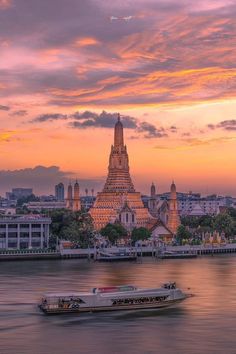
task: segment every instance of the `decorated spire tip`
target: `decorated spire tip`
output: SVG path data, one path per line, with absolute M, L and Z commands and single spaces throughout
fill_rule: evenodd
M 118 113 L 118 122 L 120 122 L 120 113 Z

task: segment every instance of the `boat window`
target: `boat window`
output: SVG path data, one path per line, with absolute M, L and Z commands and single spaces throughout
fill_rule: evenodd
M 165 296 L 148 297 L 132 298 L 114 299 L 112 299 L 112 305 L 116 306 L 121 305 L 130 305 L 143 304 L 158 303 L 164 301 L 168 298 L 168 295 L 163 295 Z

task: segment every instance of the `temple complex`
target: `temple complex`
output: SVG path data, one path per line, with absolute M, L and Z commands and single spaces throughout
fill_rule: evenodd
M 176 190 L 176 186 L 174 182 L 172 182 L 171 187 L 170 199 L 168 203 L 169 205 L 169 210 L 168 214 L 167 227 L 174 233 L 172 234 L 176 234 L 177 230 L 181 223 L 180 220 L 178 209 L 177 195 Z
M 80 190 L 79 185 L 77 180 L 74 185 L 74 192 L 73 194 L 73 189 L 71 183 L 69 184 L 68 189 L 66 203 L 66 207 L 71 210 L 76 211 L 82 210 L 81 209 L 80 194 Z
M 95 228 L 98 230 L 110 223 L 119 222 L 130 231 L 135 227 L 146 226 L 151 217 L 147 208 L 145 208 L 141 199 L 141 194 L 136 192 L 129 173 L 129 161 L 126 144 L 124 146 L 123 126 L 120 120 L 120 116 L 118 114 L 118 120 L 115 125 L 114 134 L 114 145 L 111 146 L 111 151 L 109 160 L 108 173 L 107 179 L 102 192 L 98 193 L 94 206 L 90 209 L 90 213 L 93 219 Z

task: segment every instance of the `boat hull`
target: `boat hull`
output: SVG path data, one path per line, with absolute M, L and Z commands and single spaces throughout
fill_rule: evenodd
M 93 313 L 98 312 L 119 311 L 132 311 L 139 310 L 156 309 L 161 309 L 175 305 L 183 301 L 187 297 L 183 297 L 185 298 L 161 302 L 163 303 L 149 304 L 122 305 L 116 306 L 108 306 L 86 307 L 82 307 L 74 309 L 72 307 L 71 309 L 57 308 L 53 309 L 43 308 L 43 306 L 39 305 L 40 310 L 47 314 L 47 315 L 71 313 L 83 313 L 88 312 Z

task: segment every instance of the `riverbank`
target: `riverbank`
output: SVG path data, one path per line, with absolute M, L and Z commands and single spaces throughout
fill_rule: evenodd
M 110 253 L 115 253 L 120 251 L 125 252 L 131 252 L 137 255 L 137 257 L 150 257 L 159 258 L 163 251 L 168 252 L 176 252 L 187 255 L 195 255 L 199 256 L 204 255 L 211 255 L 232 253 L 236 253 L 236 244 L 225 244 L 227 245 L 215 246 L 202 246 L 204 245 L 196 246 L 191 246 L 187 245 L 183 246 L 167 246 L 163 249 L 157 248 L 151 246 L 143 247 L 116 247 L 106 248 L 102 250 Z M 70 259 L 74 258 L 85 259 L 96 259 L 96 256 L 99 250 L 95 248 L 79 249 L 65 249 L 61 248 L 61 249 L 57 251 L 51 250 L 16 250 L 0 251 L 0 261 L 23 260 L 63 259 Z

